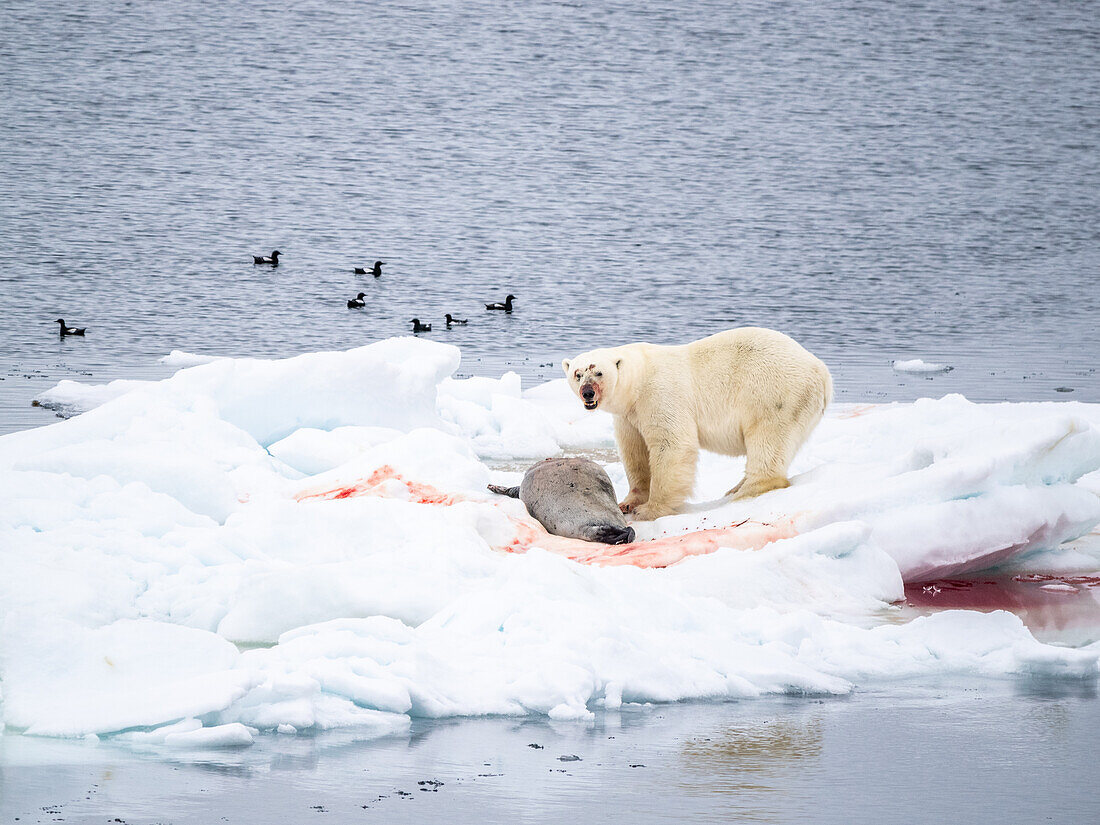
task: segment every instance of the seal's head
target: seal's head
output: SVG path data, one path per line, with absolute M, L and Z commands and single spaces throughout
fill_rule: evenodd
M 595 541 L 613 545 L 633 543 L 636 537 L 635 531 L 632 527 L 612 524 L 597 524 L 584 527 L 584 536 L 586 540 Z
M 570 387 L 579 396 L 586 410 L 596 410 L 601 404 L 605 405 L 612 396 L 619 378 L 619 370 L 622 360 L 613 350 L 594 350 L 570 359 L 563 360 L 562 365 Z

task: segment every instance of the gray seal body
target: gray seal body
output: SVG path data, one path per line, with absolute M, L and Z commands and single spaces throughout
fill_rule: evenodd
M 538 520 L 550 534 L 610 544 L 621 544 L 635 541 L 635 531 L 627 525 L 619 508 L 613 486 L 605 470 L 593 461 L 581 458 L 549 458 L 528 469 L 519 487 L 488 486 L 491 491 L 522 500 L 531 516 Z

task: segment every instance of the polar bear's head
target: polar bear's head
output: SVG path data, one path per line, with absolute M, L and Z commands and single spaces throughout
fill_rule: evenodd
M 593 350 L 563 361 L 562 366 L 570 386 L 575 393 L 579 396 L 587 410 L 596 410 L 602 402 L 606 405 L 613 397 L 619 377 L 619 369 L 622 363 L 622 356 L 612 350 Z

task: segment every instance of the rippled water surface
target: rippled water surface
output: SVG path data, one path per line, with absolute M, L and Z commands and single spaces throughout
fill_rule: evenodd
M 6 0 L 0 35 L 0 431 L 48 422 L 51 414 L 28 406 L 33 395 L 64 376 L 96 381 L 168 374 L 154 359 L 174 348 L 217 354 L 273 356 L 356 345 L 408 331 L 411 317 L 433 322 L 432 338 L 462 345 L 466 374 L 518 369 L 529 381 L 554 377 L 560 357 L 596 345 L 638 340 L 678 343 L 736 325 L 759 324 L 787 331 L 831 364 L 843 400 L 901 399 L 960 390 L 975 399 L 1100 399 L 1100 152 L 1100 20 L 1092 3 L 1015 2 L 677 3 L 268 3 L 102 2 L 80 5 Z M 890 369 L 892 359 L 917 357 L 956 368 L 936 377 L 905 377 Z M 53 320 L 89 327 L 88 338 L 59 340 Z M 512 315 L 486 313 L 481 303 L 518 295 Z M 376 258 L 388 262 L 380 280 L 351 274 Z M 252 266 L 251 255 L 283 252 L 279 268 Z M 471 319 L 467 328 L 443 329 L 444 312 Z M 362 290 L 367 308 L 350 312 L 344 302 Z
M 49 740 L 32 737 L 0 737 L 0 815 L 4 822 L 124 822 L 133 825 L 235 823 L 572 823 L 791 823 L 821 825 L 902 822 L 914 825 L 1095 822 L 1100 814 L 1094 746 L 1100 727 L 1095 683 L 1075 680 L 1036 681 L 1023 677 L 1012 685 L 980 682 L 947 690 L 896 688 L 844 698 L 767 698 L 737 703 L 633 707 L 601 714 L 589 725 L 542 720 L 482 719 L 453 723 L 417 719 L 410 734 L 366 742 L 353 730 L 311 736 L 263 736 L 251 749 L 135 754 L 111 744 Z

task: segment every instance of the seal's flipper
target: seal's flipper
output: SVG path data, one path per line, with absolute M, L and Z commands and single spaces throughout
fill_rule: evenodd
M 514 498 L 518 498 L 520 486 L 506 487 L 490 484 L 486 486 L 492 492 Z
M 611 524 L 596 524 L 586 526 L 583 530 L 585 540 L 600 542 L 613 545 L 631 543 L 635 540 L 635 531 L 631 526 L 622 527 Z

